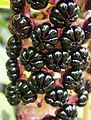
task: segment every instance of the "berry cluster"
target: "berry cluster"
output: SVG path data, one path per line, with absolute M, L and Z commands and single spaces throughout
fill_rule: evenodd
M 76 106 L 83 107 L 87 102 L 88 98 L 88 94 L 91 90 L 91 84 L 89 81 L 84 84 L 84 80 L 82 76 L 83 71 L 87 68 L 88 64 L 88 53 L 87 49 L 81 46 L 81 45 L 87 41 L 87 39 L 91 37 L 91 17 L 81 26 L 77 26 L 72 24 L 77 20 L 79 7 L 73 0 L 60 0 L 52 5 L 50 1 L 48 0 L 10 0 L 10 4 L 13 14 L 10 18 L 8 27 L 13 36 L 9 38 L 6 48 L 6 52 L 9 58 L 9 59 L 6 63 L 7 74 L 11 82 L 11 83 L 7 85 L 5 92 L 7 99 L 11 105 L 17 105 L 21 103 L 27 104 L 29 103 L 33 103 L 39 99 L 37 99 L 39 94 L 43 95 L 45 103 L 51 105 L 49 106 L 58 107 L 58 109 L 56 108 L 55 116 L 49 115 L 45 116 L 42 120 L 75 120 L 77 116 L 77 111 Z M 37 23 L 33 20 L 32 9 L 38 10 L 42 13 L 43 12 L 48 16 L 48 21 L 40 20 L 40 23 Z M 77 101 L 76 99 L 73 105 L 70 101 L 72 97 L 69 91 L 72 90 L 75 92 Z M 60 74 L 60 79 L 55 78 L 56 71 Z M 27 47 L 26 41 L 32 41 L 31 45 Z M 30 76 L 25 75 L 24 71 L 28 71 L 30 74 Z M 51 7 L 47 9 L 47 5 L 51 5 Z

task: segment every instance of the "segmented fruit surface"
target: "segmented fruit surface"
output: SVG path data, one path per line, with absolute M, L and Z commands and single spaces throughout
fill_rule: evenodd
M 21 60 L 21 64 L 24 65 L 26 71 L 38 71 L 43 68 L 44 64 L 43 55 L 41 51 L 37 51 L 35 48 L 31 47 L 27 48 L 24 48 L 21 53 L 20 60 Z
M 46 94 L 45 99 L 46 103 L 51 105 L 54 106 L 63 106 L 66 102 L 67 104 L 68 98 L 68 93 L 67 92 L 64 88 L 58 87 L 51 90 L 51 91 Z
M 71 58 L 72 56 L 71 64 L 74 70 L 75 69 L 80 69 L 85 70 L 87 68 L 88 64 L 88 59 L 87 61 L 88 57 L 88 53 L 87 49 L 83 47 L 78 47 L 80 48 L 77 48 L 75 52 L 72 53 Z
M 50 0 L 36 0 L 38 1 L 34 0 L 30 0 L 30 2 L 29 1 L 29 0 L 28 1 L 28 3 L 32 4 L 31 5 L 32 8 L 37 10 L 42 9 L 43 9 L 48 5 L 48 1 Z
M 25 0 L 10 0 L 10 5 L 11 9 L 15 14 L 23 12 L 25 5 L 26 5 Z
M 82 70 L 77 70 L 69 69 L 63 76 L 63 80 L 62 81 L 64 88 L 72 90 L 76 90 L 82 86 L 83 86 L 83 81 L 82 74 Z
M 59 39 L 61 43 L 62 48 L 67 51 L 68 50 L 74 51 L 76 48 L 80 46 L 85 38 L 85 34 L 84 31 L 79 27 L 74 26 L 70 27 L 66 27 L 63 31 L 61 37 Z
M 31 75 L 30 76 L 28 79 L 28 84 L 30 88 L 36 92 L 41 94 L 45 93 L 49 91 L 53 88 L 54 84 L 54 80 L 52 76 L 48 73 L 46 73 L 42 71 L 37 71 L 39 72 L 35 72 Z
M 12 36 L 11 36 L 8 41 L 7 44 L 6 48 L 6 52 L 9 57 L 14 59 L 18 57 L 19 57 L 22 47 L 22 41 L 17 38 L 18 37 Z
M 83 92 L 83 93 L 78 95 L 78 99 L 76 103 L 78 105 L 76 106 L 82 107 L 86 105 L 88 100 L 88 93 L 85 89 Z
M 31 38 L 32 40 L 33 46 L 41 50 L 49 50 L 54 49 L 55 44 L 59 43 L 58 42 L 58 33 L 56 29 L 50 26 L 52 25 L 49 23 L 42 23 L 44 24 L 35 27 L 31 34 Z
M 76 106 L 75 105 L 67 104 L 69 105 L 64 105 L 63 108 L 58 111 L 56 117 L 57 115 L 58 120 L 75 120 L 75 118 L 76 118 L 78 113 L 77 112 Z
M 50 15 L 50 19 L 51 23 L 52 23 L 58 28 L 60 28 L 68 26 L 73 22 L 76 21 L 78 17 L 77 13 L 79 9 L 79 8 L 76 3 L 75 3 L 71 0 L 60 0 L 52 9 Z
M 8 84 L 5 90 L 5 94 L 7 98 L 7 99 L 11 105 L 18 105 L 20 102 L 20 95 L 16 93 L 15 88 L 15 83 L 11 83 L 9 84 Z
M 28 85 L 26 80 L 21 80 L 20 78 L 16 83 L 15 89 L 16 93 L 20 94 L 21 96 L 21 100 L 24 101 L 22 102 L 26 104 L 35 102 L 37 98 L 37 94 L 32 90 L 30 89 Z
M 63 51 L 60 49 L 56 49 L 52 51 L 47 53 L 45 56 L 45 60 L 46 66 L 50 69 L 55 71 L 56 72 L 61 71 L 61 69 L 65 69 L 69 66 L 67 65 L 70 65 L 71 59 L 71 55 L 67 52 Z
M 17 15 L 12 15 L 11 19 L 10 17 L 10 22 L 9 27 L 8 27 L 11 33 L 16 36 L 20 39 L 24 39 L 29 37 L 32 30 L 32 26 L 31 22 L 29 18 L 22 14 L 15 14 Z
M 11 105 L 19 105 L 18 114 L 18 119 L 39 120 L 77 120 L 77 113 L 76 106 L 82 107 L 87 104 L 88 97 L 88 93 L 91 92 L 91 82 L 89 81 L 84 82 L 84 75 L 81 73 L 87 68 L 89 60 L 88 57 L 88 52 L 81 44 L 86 43 L 89 38 L 91 38 L 91 18 L 90 11 L 84 11 L 90 9 L 90 0 L 85 1 L 73 0 L 10 0 L 10 6 L 13 13 L 9 20 L 9 27 L 8 25 L 9 30 L 13 36 L 10 37 L 7 43 L 6 50 L 7 56 L 8 54 L 9 59 L 6 63 L 7 76 L 8 76 L 11 82 L 6 88 L 5 93 L 6 97 L 8 101 Z M 81 9 L 78 13 L 78 11 L 81 6 Z M 28 104 L 32 102 L 34 104 Z M 78 16 L 80 18 L 77 20 Z M 80 5 L 80 7 L 77 6 Z
M 15 81 L 20 78 L 20 72 L 17 60 L 15 59 L 9 59 L 6 63 L 7 74 L 9 78 L 11 81 Z

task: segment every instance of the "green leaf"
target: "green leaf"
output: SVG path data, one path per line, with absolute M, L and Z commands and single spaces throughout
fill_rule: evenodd
M 10 1 L 8 0 L 0 0 L 0 8 L 5 8 L 9 9 L 10 7 Z

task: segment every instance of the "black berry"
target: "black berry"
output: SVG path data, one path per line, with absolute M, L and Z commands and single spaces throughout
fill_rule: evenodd
M 12 10 L 15 14 L 23 12 L 25 5 L 26 5 L 25 0 L 10 0 L 10 6 Z
M 73 51 L 82 44 L 82 43 L 85 38 L 85 34 L 84 31 L 79 27 L 73 26 L 71 27 L 66 27 L 63 31 L 62 35 L 61 36 L 59 39 L 61 43 L 62 48 L 67 51 L 68 50 Z
M 47 103 L 53 106 L 63 106 L 68 100 L 68 94 L 66 90 L 64 88 L 58 87 L 59 88 L 55 88 L 51 90 L 51 91 L 46 94 L 45 99 L 46 103 Z
M 87 68 L 88 64 L 87 60 L 88 56 L 88 52 L 86 48 L 82 47 L 78 47 L 80 48 L 77 48 L 75 52 L 73 52 L 71 58 L 72 56 L 71 64 L 74 70 L 75 69 L 80 69 L 85 70 Z
M 11 81 L 15 81 L 20 78 L 20 72 L 17 60 L 15 59 L 9 59 L 6 63 L 7 74 L 9 78 Z
M 60 49 L 56 49 L 52 51 L 47 53 L 45 56 L 45 60 L 46 66 L 50 69 L 54 70 L 55 71 L 61 71 L 59 70 L 64 69 L 68 67 L 69 64 L 70 66 L 71 59 L 71 55 L 67 52 L 63 51 Z
M 58 111 L 56 117 L 57 115 L 58 120 L 75 120 L 75 118 L 76 118 L 78 113 L 77 112 L 76 106 L 75 105 L 67 104 L 69 105 L 65 105 L 62 107 L 63 108 Z
M 77 13 L 79 9 L 79 8 L 76 3 L 75 4 L 72 0 L 68 1 L 70 0 L 61 0 L 56 4 L 57 5 L 53 7 L 51 11 L 50 18 L 51 23 L 52 23 L 56 26 L 54 27 L 61 28 L 67 26 L 69 26 L 72 22 L 76 21 L 78 17 Z
M 32 73 L 28 79 L 28 84 L 31 89 L 38 93 L 42 94 L 49 91 L 53 88 L 54 84 L 54 80 L 52 76 L 48 73 L 46 73 L 42 71 L 37 71 L 39 72 L 34 72 L 33 75 Z
M 8 84 L 5 90 L 5 94 L 7 98 L 7 99 L 11 105 L 18 105 L 20 102 L 20 95 L 16 93 L 15 88 L 15 84 L 13 83 L 9 83 L 11 84 Z
M 24 48 L 21 53 L 20 60 L 21 60 L 21 64 L 24 65 L 26 71 L 37 71 L 41 69 L 42 67 L 43 69 L 44 63 L 43 59 L 43 55 L 39 50 L 38 52 L 35 48 L 31 47 L 28 47 L 30 48 Z
M 88 100 L 88 93 L 85 89 L 83 93 L 78 95 L 78 99 L 77 102 L 76 101 L 77 106 L 82 107 L 86 105 Z
M 28 104 L 30 101 L 30 103 L 35 102 L 37 98 L 37 94 L 29 88 L 26 80 L 18 80 L 16 83 L 15 90 L 17 93 L 21 95 L 21 100 L 26 104 Z
M 13 15 L 10 20 L 9 23 L 10 21 L 9 25 L 9 29 L 12 34 L 16 36 L 20 39 L 24 39 L 29 37 L 32 30 L 32 27 L 31 22 L 29 18 L 22 14 L 16 14 L 18 15 Z
M 21 39 L 20 41 L 17 37 L 13 36 L 11 37 L 10 37 L 7 43 L 6 50 L 7 55 L 11 58 L 15 59 L 15 58 L 19 57 L 22 47 L 22 44 Z
M 30 0 L 30 2 L 29 1 L 29 0 L 28 1 L 28 3 L 32 4 L 31 5 L 32 8 L 37 10 L 45 8 L 48 4 L 48 1 L 50 0 L 36 0 L 38 1 L 34 0 Z
M 69 69 L 63 76 L 63 80 L 62 80 L 64 88 L 72 90 L 76 90 L 82 86 L 83 86 L 83 81 L 82 74 L 82 70 L 77 70 Z
M 31 38 L 32 40 L 33 46 L 41 50 L 50 50 L 54 48 L 55 44 L 59 43 L 58 42 L 58 33 L 56 29 L 50 26 L 52 25 L 49 23 L 42 23 L 44 24 L 35 27 L 31 34 Z

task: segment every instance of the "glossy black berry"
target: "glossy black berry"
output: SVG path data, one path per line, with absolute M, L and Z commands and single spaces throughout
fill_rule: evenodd
M 23 12 L 25 5 L 26 5 L 25 0 L 10 0 L 10 5 L 11 9 L 15 14 Z
M 73 51 L 74 50 L 79 46 L 80 46 L 85 38 L 85 34 L 84 31 L 79 27 L 73 26 L 71 27 L 67 27 L 63 30 L 62 34 L 59 39 L 61 43 L 62 48 L 67 51 L 68 50 Z
M 57 120 L 57 118 L 53 116 L 49 115 L 47 115 L 41 120 Z
M 79 95 L 83 94 L 83 93 L 86 89 L 84 83 L 83 84 L 83 85 L 79 87 L 79 88 L 74 91 Z
M 41 50 L 50 50 L 54 48 L 55 44 L 59 43 L 58 42 L 58 33 L 56 29 L 50 26 L 52 25 L 49 23 L 42 23 L 44 24 L 35 27 L 31 34 L 31 38 L 32 40 L 33 46 Z
M 21 94 L 21 96 L 25 95 L 26 91 L 28 91 L 29 90 L 28 85 L 26 80 L 23 80 L 19 79 L 16 83 L 15 92 L 16 90 L 16 92 Z
M 89 94 L 91 91 L 91 80 L 86 80 L 85 86 L 87 91 L 88 91 Z
M 27 0 L 28 2 L 29 3 L 30 3 L 32 8 L 37 10 L 45 8 L 48 4 L 48 1 L 50 0 L 36 0 L 38 1 L 34 0 Z
M 22 44 L 21 39 L 20 41 L 17 37 L 13 36 L 11 37 L 10 37 L 7 43 L 6 50 L 7 55 L 11 58 L 15 59 L 15 58 L 19 57 L 22 47 Z
M 77 102 L 76 101 L 77 106 L 82 107 L 86 105 L 88 100 L 88 93 L 85 89 L 83 93 L 78 95 L 78 99 Z
M 63 76 L 63 80 L 62 80 L 64 88 L 72 90 L 76 90 L 82 86 L 83 86 L 83 81 L 82 74 L 82 70 L 77 70 L 69 69 Z
M 56 115 L 58 119 L 59 120 L 75 120 L 75 118 L 76 118 L 78 113 L 77 112 L 76 106 L 75 105 L 67 104 L 66 106 L 65 104 L 62 108 L 62 109 L 59 110 Z
M 71 59 L 71 55 L 67 52 L 60 50 L 62 49 L 58 50 L 60 49 L 56 49 L 52 51 L 47 53 L 45 56 L 45 60 L 46 66 L 50 69 L 54 70 L 56 72 L 62 70 L 60 69 L 64 69 L 68 67 L 69 64 L 70 66 Z
M 45 99 L 46 103 L 51 105 L 54 106 L 63 106 L 66 102 L 67 104 L 68 98 L 68 93 L 67 92 L 64 88 L 58 87 L 53 89 L 45 95 Z
M 22 100 L 24 104 L 25 103 L 26 104 L 35 102 L 37 99 L 37 95 L 33 90 L 29 89 L 25 94 L 26 95 L 22 96 Z
M 41 94 L 45 93 L 49 91 L 53 88 L 54 84 L 54 80 L 52 76 L 48 73 L 46 73 L 42 71 L 37 71 L 39 72 L 34 72 L 33 75 L 32 73 L 28 79 L 28 84 L 30 88 L 36 92 Z
M 57 5 L 53 7 L 50 14 L 50 19 L 51 23 L 53 23 L 55 27 L 60 28 L 65 27 L 70 25 L 71 23 L 76 21 L 78 17 L 77 13 L 79 9 L 79 8 L 76 3 L 75 3 L 71 0 L 61 0 L 56 4 Z
M 37 71 L 41 69 L 42 67 L 43 69 L 44 63 L 43 59 L 43 55 L 39 50 L 38 52 L 35 48 L 31 47 L 28 47 L 30 48 L 24 48 L 21 53 L 20 60 L 21 60 L 21 64 L 24 65 L 26 71 Z
M 18 80 L 16 83 L 15 90 L 17 93 L 21 95 L 21 100 L 26 104 L 28 104 L 30 101 L 30 103 L 35 102 L 37 98 L 37 94 L 29 88 L 26 80 Z
M 7 74 L 9 78 L 11 81 L 15 81 L 20 78 L 20 72 L 17 60 L 15 59 L 9 59 L 6 63 Z
M 85 22 L 83 25 L 83 29 L 85 33 L 85 38 L 86 38 L 83 43 L 87 42 L 88 39 L 91 38 L 91 17 L 89 17 Z
M 80 48 L 77 48 L 75 52 L 73 52 L 71 58 L 72 56 L 71 64 L 74 70 L 75 69 L 80 69 L 85 70 L 87 68 L 88 64 L 87 60 L 88 56 L 88 52 L 86 48 L 82 47 L 78 47 Z
M 24 39 L 29 37 L 32 30 L 32 27 L 31 22 L 29 18 L 22 14 L 16 14 L 18 15 L 14 15 L 11 17 L 9 23 L 10 21 L 9 26 L 10 27 L 8 27 L 11 33 L 16 36 L 20 39 Z
M 20 102 L 20 95 L 16 93 L 15 88 L 15 84 L 13 83 L 9 83 L 11 84 L 8 84 L 5 90 L 5 94 L 9 103 L 12 105 L 18 105 Z

